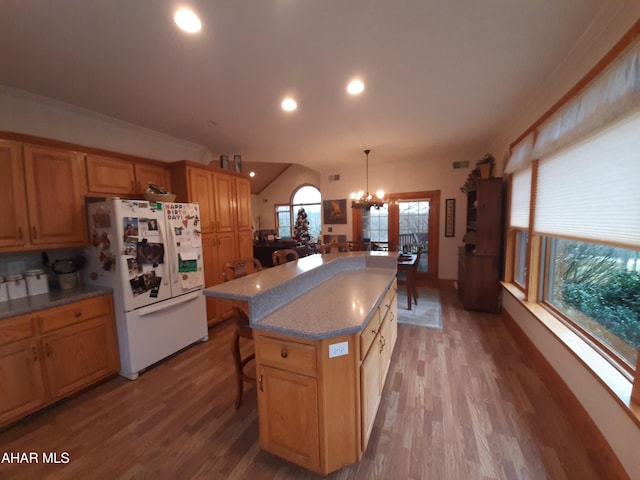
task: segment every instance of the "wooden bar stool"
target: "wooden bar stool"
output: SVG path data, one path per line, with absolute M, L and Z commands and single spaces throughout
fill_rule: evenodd
M 280 249 L 282 250 L 277 250 L 272 253 L 272 257 L 273 265 L 276 266 L 286 263 L 290 261 L 295 261 L 299 259 L 299 255 L 297 251 L 293 249 Z
M 234 305 L 233 309 L 235 326 L 235 330 L 232 341 L 231 350 L 236 376 L 237 389 L 236 393 L 235 408 L 238 409 L 241 404 L 243 393 L 243 382 L 249 382 L 255 385 L 256 378 L 244 373 L 245 366 L 251 361 L 255 359 L 255 353 L 252 353 L 244 358 L 242 358 L 240 347 L 240 337 L 250 340 L 253 340 L 253 332 L 247 314 L 240 308 Z M 230 281 L 256 272 L 262 270 L 261 262 L 254 258 L 249 259 L 241 259 L 226 263 L 223 272 L 223 277 L 225 281 Z

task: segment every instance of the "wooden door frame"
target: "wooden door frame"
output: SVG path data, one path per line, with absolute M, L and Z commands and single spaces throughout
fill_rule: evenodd
M 423 273 L 418 275 L 418 280 L 438 280 L 439 265 L 438 260 L 439 255 L 440 221 L 440 204 L 441 190 L 433 190 L 431 191 L 405 192 L 388 194 L 386 197 L 389 201 L 389 220 L 388 224 L 390 241 L 389 246 L 389 251 L 397 251 L 398 246 L 397 241 L 399 234 L 399 211 L 397 207 L 399 201 L 407 201 L 428 199 L 430 203 L 428 239 L 429 245 L 427 255 L 429 270 L 426 274 Z M 363 246 L 362 221 L 362 210 L 358 209 L 352 209 L 352 235 L 354 246 L 354 250 L 362 250 Z M 395 239 L 395 243 L 391 243 L 391 239 Z

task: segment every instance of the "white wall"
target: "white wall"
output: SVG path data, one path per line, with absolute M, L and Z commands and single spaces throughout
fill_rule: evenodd
M 465 211 L 464 213 L 465 197 L 459 189 L 469 173 L 469 169 L 452 169 L 453 160 L 469 160 L 472 167 L 482 155 L 477 158 L 459 158 L 443 159 L 378 165 L 369 163 L 369 183 L 371 192 L 382 188 L 388 193 L 437 190 L 441 190 L 440 221 L 440 239 L 439 272 L 440 278 L 453 279 L 457 278 L 457 248 L 461 243 L 461 238 L 464 233 Z M 291 194 L 295 188 L 304 183 L 313 184 L 320 189 L 323 200 L 338 199 L 346 199 L 349 207 L 349 193 L 365 188 L 365 168 L 361 161 L 357 161 L 352 164 L 336 169 L 317 171 L 298 165 L 293 165 L 260 194 L 252 197 L 252 211 L 254 218 L 254 227 L 258 229 L 256 217 L 260 216 L 261 229 L 271 229 L 275 227 L 274 204 L 289 204 Z M 456 198 L 456 237 L 444 238 L 444 202 L 446 198 Z M 331 225 L 333 235 L 346 235 L 348 239 L 352 240 L 352 211 L 348 208 L 346 225 Z M 340 175 L 340 181 L 330 181 L 329 176 Z M 327 226 L 323 226 L 323 233 L 328 233 Z
M 204 163 L 209 163 L 210 153 L 206 147 L 169 136 L 93 112 L 50 99 L 0 85 L 0 130 L 26 134 L 78 144 L 167 162 L 186 160 Z
M 439 262 L 439 277 L 445 279 L 457 279 L 457 248 L 461 243 L 461 238 L 464 233 L 465 213 L 464 209 L 465 197 L 459 189 L 469 173 L 469 169 L 453 169 L 452 162 L 460 160 L 468 160 L 472 166 L 484 153 L 475 158 L 468 157 L 428 159 L 421 161 L 407 162 L 397 161 L 392 163 L 378 164 L 369 163 L 369 190 L 374 192 L 381 188 L 388 193 L 440 190 L 441 194 L 440 212 L 436 212 L 440 219 Z M 321 171 L 321 190 L 323 199 L 339 199 L 346 198 L 349 206 L 349 194 L 365 189 L 365 169 L 363 161 L 337 169 Z M 456 237 L 444 238 L 444 200 L 448 198 L 456 198 Z M 348 208 L 347 225 L 333 225 L 333 234 L 346 234 L 348 239 L 352 239 L 352 211 Z M 340 181 L 329 181 L 329 175 L 340 174 Z
M 274 181 L 258 195 L 252 195 L 252 211 L 254 228 L 258 230 L 258 217 L 260 217 L 260 229 L 275 229 L 275 223 L 274 204 L 289 204 L 291 200 L 291 195 L 296 188 L 303 184 L 309 184 L 321 189 L 319 172 L 297 164 L 292 164 Z

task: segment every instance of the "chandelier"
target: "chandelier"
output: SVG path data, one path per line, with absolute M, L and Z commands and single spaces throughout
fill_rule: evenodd
M 377 190 L 375 199 L 368 191 L 368 157 L 370 150 L 368 149 L 364 151 L 366 158 L 366 192 L 360 191 L 357 193 L 351 193 L 350 197 L 352 201 L 352 208 L 360 209 L 368 211 L 373 207 L 379 210 L 385 204 L 384 194 L 384 190 Z

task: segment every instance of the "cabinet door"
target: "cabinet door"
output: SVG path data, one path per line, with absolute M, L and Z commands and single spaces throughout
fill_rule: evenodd
M 43 406 L 46 402 L 46 395 L 42 375 L 37 344 L 36 340 L 30 340 L 10 344 L 0 348 L 0 425 L 21 417 Z
M 239 258 L 250 258 L 254 257 L 253 248 L 253 235 L 251 231 L 241 231 L 238 233 L 239 249 Z
M 96 318 L 59 330 L 55 333 L 43 336 L 41 340 L 44 349 L 46 373 L 51 395 L 53 400 L 63 397 L 117 371 L 119 367 L 118 353 L 115 341 L 113 319 L 105 316 Z
M 248 179 L 240 178 L 236 178 L 235 180 L 237 204 L 237 229 L 240 231 L 251 231 L 252 224 L 251 207 L 251 199 L 250 182 Z
M 166 190 L 170 191 L 169 176 L 166 168 L 157 165 L 140 163 L 136 163 L 135 166 L 136 188 L 137 193 L 141 194 L 145 193 L 150 183 L 152 183 Z
M 134 166 L 133 162 L 124 160 L 92 155 L 86 155 L 87 180 L 88 192 L 123 195 L 135 194 L 135 179 Z
M 499 255 L 501 248 L 502 222 L 502 196 L 503 184 L 501 178 L 492 178 L 494 179 L 477 180 L 477 206 L 476 221 L 477 225 L 475 250 L 477 254 L 486 255 Z
M 367 446 L 375 419 L 381 397 L 380 378 L 381 361 L 380 342 L 380 334 L 378 334 L 375 339 L 367 356 L 360 366 L 361 394 L 361 399 L 362 445 L 362 451 L 365 451 Z
M 189 202 L 199 202 L 200 211 L 201 227 L 202 233 L 210 233 L 215 231 L 215 214 L 213 202 L 213 174 L 205 170 L 190 168 L 188 169 L 189 189 Z
M 0 223 L 0 247 L 18 247 L 26 245 L 29 236 L 28 227 L 27 209 L 23 167 L 21 155 L 21 144 L 5 141 L 0 141 L 0 177 L 0 203 L 3 207 L 2 216 Z
M 234 191 L 234 178 L 229 175 L 214 173 L 214 191 L 215 195 L 214 200 L 216 232 L 220 233 L 233 232 L 235 227 L 234 215 L 235 217 L 236 205 Z
M 216 236 L 217 240 L 217 244 L 216 248 L 217 252 L 216 261 L 216 273 L 217 279 L 216 284 L 222 283 L 224 280 L 222 277 L 223 268 L 226 262 L 230 262 L 238 258 L 238 253 L 236 247 L 235 235 L 232 233 L 227 234 L 220 234 Z M 228 317 L 232 314 L 232 310 L 231 301 L 223 299 L 218 299 L 217 304 L 217 315 L 220 319 Z
M 319 436 L 318 395 L 317 380 L 312 377 L 263 366 L 259 368 L 258 399 L 260 445 L 263 449 L 311 470 L 319 471 Z
M 217 256 L 217 237 L 210 235 L 202 237 L 202 247 L 205 288 L 213 286 L 218 283 L 217 276 L 217 271 L 218 269 L 216 264 Z M 208 325 L 211 326 L 218 322 L 217 311 L 217 304 L 219 299 L 214 297 L 206 296 L 205 295 L 207 320 Z
M 80 153 L 52 148 L 24 145 L 25 177 L 32 244 L 53 246 L 82 245 L 87 243 L 85 216 L 84 208 L 85 174 L 83 159 Z

